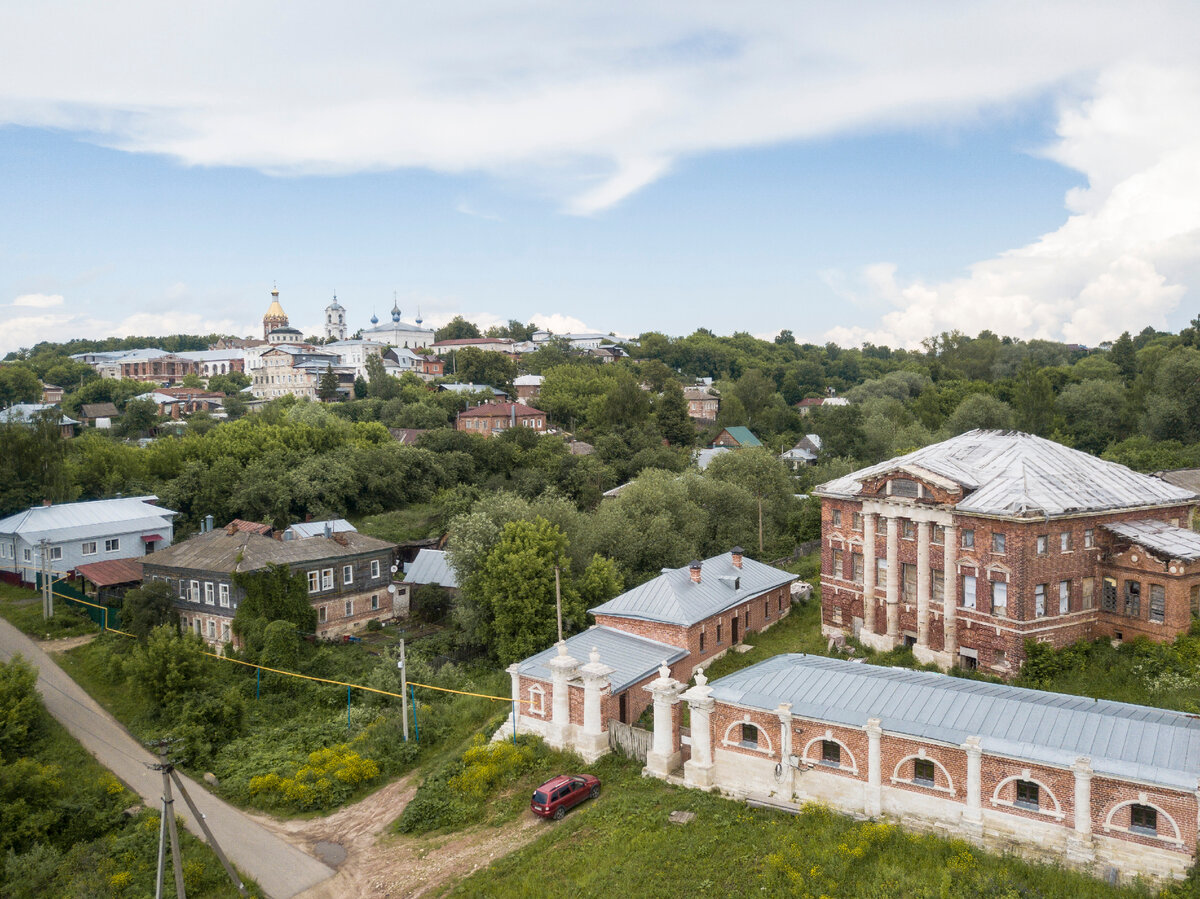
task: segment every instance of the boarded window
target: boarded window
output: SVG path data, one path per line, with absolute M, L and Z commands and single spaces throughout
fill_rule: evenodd
M 854 512 L 852 515 L 852 527 L 854 531 L 862 532 L 863 528 L 863 520 L 861 512 Z
M 899 478 L 893 478 L 889 483 L 891 495 L 896 496 L 910 498 L 917 498 L 919 495 L 919 484 L 911 479 Z
M 943 545 L 945 540 L 945 530 L 944 526 L 934 524 L 932 527 L 931 532 L 931 542 L 935 545 Z
M 901 523 L 901 531 L 903 539 L 915 539 L 915 525 L 913 521 L 905 519 Z
M 1084 548 L 1092 548 L 1094 545 L 1094 529 L 1089 528 L 1084 530 Z
M 974 529 L 963 529 L 961 533 L 961 547 L 965 549 L 974 549 Z
M 1094 605 L 1094 593 L 1095 579 L 1092 577 L 1085 577 L 1082 581 L 1082 600 L 1081 605 L 1082 609 L 1087 610 L 1092 609 Z
M 1072 547 L 1071 536 L 1070 532 L 1062 532 L 1060 535 L 1060 551 L 1064 553 L 1071 551 Z
M 992 533 L 992 552 L 994 553 L 1003 554 L 1006 550 L 1006 535 L 1003 533 Z
M 844 564 L 843 551 L 839 549 L 833 549 L 831 554 L 832 558 L 832 576 L 841 579 L 844 575 Z
M 1157 623 L 1162 623 L 1165 618 L 1165 589 L 1163 585 L 1151 584 L 1149 590 L 1149 615 L 1150 621 Z
M 912 603 L 916 601 L 917 585 L 917 570 L 916 565 L 907 563 L 902 563 L 901 568 L 902 577 L 901 584 L 901 601 L 907 603 Z
M 1115 613 L 1117 610 L 1117 597 L 1118 595 L 1117 582 L 1114 578 L 1108 577 L 1103 578 L 1102 601 L 1102 610 Z
M 1036 553 L 1039 555 L 1043 555 L 1047 553 L 1048 537 L 1047 535 L 1038 535 L 1036 538 Z
M 1140 618 L 1141 582 L 1128 579 L 1125 583 L 1124 608 L 1124 614 L 1129 617 Z
M 852 553 L 852 578 L 854 583 L 862 585 L 864 576 L 864 556 L 860 553 Z
M 945 596 L 944 572 L 938 569 L 932 570 L 932 602 L 943 605 Z
M 841 527 L 842 523 L 842 512 L 838 509 L 833 509 L 831 513 L 831 519 L 833 527 Z
M 887 562 L 886 558 L 876 558 L 876 586 L 886 584 L 887 574 Z

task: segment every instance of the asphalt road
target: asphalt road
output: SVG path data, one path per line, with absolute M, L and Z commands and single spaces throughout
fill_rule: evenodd
M 150 808 L 161 808 L 162 774 L 145 767 L 157 759 L 139 743 L 60 668 L 43 650 L 8 622 L 0 618 L 0 657 L 6 661 L 18 653 L 39 668 L 38 687 L 48 711 L 107 768 L 142 797 Z M 254 878 L 271 899 L 288 899 L 332 876 L 335 871 L 269 831 L 181 774 L 184 784 L 226 855 L 244 872 Z M 182 799 L 176 795 L 175 812 L 192 832 L 203 840 L 203 835 Z

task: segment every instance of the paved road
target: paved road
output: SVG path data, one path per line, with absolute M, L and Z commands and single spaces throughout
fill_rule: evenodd
M 38 686 L 48 711 L 107 768 L 134 790 L 153 808 L 161 807 L 162 774 L 144 767 L 156 759 L 62 670 L 45 652 L 8 622 L 0 619 L 0 658 L 7 660 L 19 653 L 39 668 Z M 226 854 L 243 871 L 253 877 L 271 899 L 288 899 L 332 876 L 335 871 L 269 831 L 185 776 L 184 784 Z M 194 834 L 204 839 L 184 802 L 176 797 L 175 810 Z

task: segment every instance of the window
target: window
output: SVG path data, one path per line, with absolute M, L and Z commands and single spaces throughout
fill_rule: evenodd
M 215 622 L 211 618 L 207 620 L 207 630 L 209 639 L 215 639 L 216 635 L 215 626 Z
M 1047 584 L 1039 584 L 1035 586 L 1035 617 L 1044 617 L 1046 613 L 1045 605 Z
M 371 598 L 371 604 L 370 606 L 371 610 L 379 610 L 379 598 L 378 594 L 373 594 Z
M 719 646 L 722 642 L 722 623 L 718 621 L 716 624 L 716 641 Z
M 120 550 L 120 538 L 110 538 L 105 540 L 105 552 L 116 552 Z
M 227 622 L 222 625 L 222 642 L 230 642 L 230 626 Z
M 852 565 L 852 579 L 854 583 L 862 585 L 864 576 L 864 556 L 860 553 L 851 553 Z
M 1014 805 L 1020 808 L 1035 810 L 1039 808 L 1039 789 L 1038 785 L 1032 782 L 1024 780 L 1017 780 L 1015 787 L 1015 800 Z
M 1059 614 L 1067 614 L 1070 610 L 1070 580 L 1064 580 L 1059 582 Z
M 1117 610 L 1117 582 L 1114 578 L 1108 577 L 1103 578 L 1102 601 L 1102 610 L 1115 613 Z
M 963 529 L 961 532 L 961 547 L 965 549 L 974 549 L 974 529 Z
M 342 570 L 343 578 L 343 584 L 348 585 L 353 583 L 353 565 L 344 565 Z
M 188 592 L 187 581 L 180 579 L 178 583 L 178 594 L 180 599 L 186 601 L 189 596 Z
M 327 620 L 327 606 L 321 606 L 318 611 L 319 613 L 319 622 L 324 624 Z
M 1082 579 L 1082 596 L 1081 605 L 1082 609 L 1087 610 L 1092 609 L 1094 605 L 1094 589 L 1095 579 L 1092 577 L 1086 577 Z
M 1149 618 L 1151 622 L 1159 623 L 1163 623 L 1165 619 L 1165 589 L 1163 585 L 1151 584 L 1149 590 Z
M 1070 532 L 1062 532 L 1060 535 L 1060 551 L 1064 553 L 1070 552 L 1072 547 L 1071 534 Z
M 1001 667 L 1006 664 L 1006 654 L 1004 650 L 995 650 L 993 654 L 993 662 L 994 666 Z
M 370 575 L 372 579 L 380 578 L 380 561 L 377 559 L 371 560 L 370 567 Z
M 352 600 L 345 601 L 345 617 L 353 617 L 353 612 L 354 604 Z
M 747 723 L 743 723 L 741 729 L 741 736 L 740 745 L 747 748 L 758 749 L 758 728 L 752 724 Z
M 889 493 L 894 496 L 909 498 L 918 498 L 920 490 L 918 483 L 910 479 L 900 478 L 894 478 L 889 483 Z
M 1140 618 L 1140 605 L 1141 585 L 1139 581 L 1126 580 L 1125 585 L 1124 608 L 1124 614 L 1129 617 Z
M 1090 528 L 1084 530 L 1084 548 L 1092 548 L 1094 545 L 1094 529 Z
M 1036 538 L 1036 553 L 1039 555 L 1043 555 L 1047 553 L 1048 535 L 1038 535 Z
M 1002 554 L 1005 552 L 1006 538 L 1004 533 L 992 533 L 992 553 Z
M 840 528 L 842 524 L 842 512 L 838 509 L 833 509 L 831 513 L 831 518 L 833 527 Z
M 211 582 L 204 582 L 204 600 L 205 604 L 212 605 L 214 604 L 214 584 Z
M 702 630 L 699 635 L 699 651 L 702 652 L 705 650 L 705 634 Z
M 836 578 L 842 578 L 844 574 L 843 559 L 843 551 L 839 549 L 832 549 L 832 575 Z
M 832 740 L 822 740 L 822 748 L 821 763 L 828 766 L 840 767 L 840 744 Z
M 770 615 L 770 605 L 769 600 L 764 600 L 764 619 L 769 619 Z
M 308 592 L 311 593 L 318 592 L 320 588 L 319 572 L 314 570 L 307 572 L 308 586 Z
M 93 555 L 97 553 L 97 543 L 94 541 L 83 542 L 81 549 L 82 555 Z
M 916 601 L 917 583 L 917 572 L 916 565 L 905 563 L 901 563 L 901 602 L 908 603 L 912 603 Z
M 976 609 L 976 577 L 972 575 L 964 575 L 962 581 L 962 606 L 967 609 Z
M 863 520 L 861 512 L 852 512 L 852 527 L 854 531 L 862 532 L 863 528 Z
M 62 559 L 62 547 L 49 547 L 49 561 L 58 561 Z
M 321 576 L 321 588 L 324 590 L 332 589 L 334 585 L 334 571 L 332 568 L 322 569 Z
M 218 587 L 218 598 L 220 606 L 226 608 L 230 607 L 230 589 L 228 584 L 222 583 Z
M 945 541 L 945 528 L 941 525 L 933 524 L 931 532 L 931 542 L 935 545 L 943 545 Z
M 960 667 L 969 671 L 977 670 L 978 666 L 978 660 L 974 650 L 968 650 L 960 649 L 959 660 Z M 968 656 L 968 652 L 973 653 Z
M 933 761 L 928 759 L 915 759 L 913 765 L 913 783 L 920 786 L 931 787 L 935 785 L 935 767 Z
M 876 559 L 876 586 L 886 584 L 887 576 L 887 559 L 881 557 Z
M 931 597 L 933 602 L 937 604 L 943 604 L 945 599 L 944 571 L 935 568 L 932 573 L 932 584 Z
M 992 599 L 992 615 L 999 617 L 1007 617 L 1007 583 L 1000 581 L 991 581 Z
M 901 534 L 904 539 L 915 539 L 915 525 L 912 520 L 904 519 L 901 523 Z
M 198 603 L 201 601 L 200 587 L 200 583 L 197 579 L 190 582 L 189 600 Z
M 30 548 L 23 548 L 23 560 L 26 562 L 30 562 L 32 559 L 32 552 Z
M 1132 804 L 1130 808 L 1130 830 L 1135 833 L 1147 835 L 1157 835 L 1157 812 L 1154 808 L 1140 804 Z

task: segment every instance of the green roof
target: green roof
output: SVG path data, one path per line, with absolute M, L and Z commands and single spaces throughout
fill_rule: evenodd
M 762 443 L 747 427 L 741 426 L 734 426 L 724 429 L 728 434 L 735 439 L 740 446 L 745 447 L 761 447 Z

